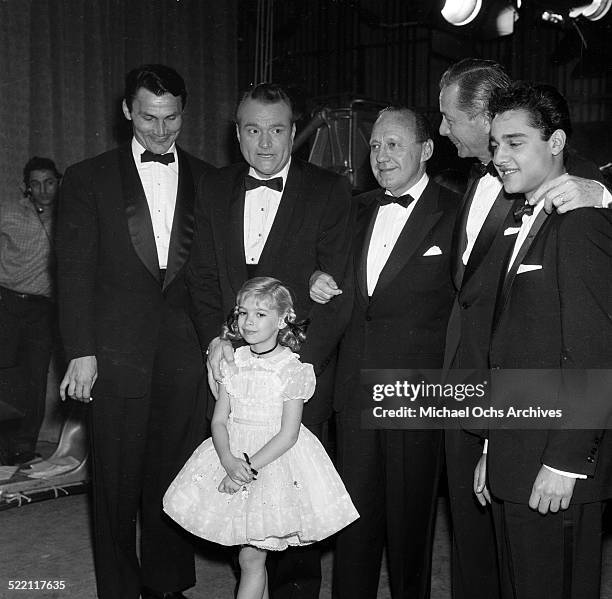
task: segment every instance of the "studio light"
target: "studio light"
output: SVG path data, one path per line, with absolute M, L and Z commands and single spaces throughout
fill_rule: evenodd
M 612 5 L 612 0 L 595 0 L 589 4 L 576 7 L 570 10 L 569 15 L 572 19 L 581 16 L 591 21 L 596 21 L 602 19 L 609 11 Z
M 471 22 L 476 18 L 482 7 L 482 0 L 446 0 L 445 4 L 441 11 L 441 13 L 445 20 L 451 24 L 457 26 L 462 26 Z

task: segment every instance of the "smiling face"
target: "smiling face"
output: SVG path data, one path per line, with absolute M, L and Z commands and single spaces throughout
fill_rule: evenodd
M 147 89 L 140 87 L 133 99 L 131 110 L 127 107 L 127 103 L 123 100 L 123 110 L 125 118 L 132 121 L 134 138 L 146 149 L 156 154 L 165 154 L 175 142 L 180 132 L 182 124 L 182 101 L 180 96 L 174 96 L 169 93 L 158 96 Z
M 245 159 L 262 178 L 269 178 L 280 172 L 290 159 L 296 125 L 292 123 L 292 110 L 285 102 L 265 103 L 252 99 L 246 99 L 238 109 L 236 130 L 241 151 Z
M 370 141 L 370 162 L 372 171 L 380 186 L 389 191 L 398 198 L 411 187 L 416 184 L 425 172 L 426 162 L 431 156 L 433 149 L 433 144 L 431 140 L 417 141 L 415 136 L 414 123 L 407 117 L 394 112 L 382 113 L 373 126 Z
M 439 129 L 439 134 L 446 137 L 455 145 L 459 158 L 474 157 L 486 164 L 490 161 L 489 141 L 490 123 L 486 114 L 480 113 L 473 117 L 459 108 L 458 103 L 459 87 L 457 83 L 443 87 L 440 93 L 439 102 L 442 119 Z
M 501 177 L 505 190 L 509 193 L 523 193 L 528 200 L 542 184 L 564 173 L 563 162 L 563 150 L 566 139 L 565 132 L 557 128 L 548 140 L 543 139 L 541 130 L 531 125 L 528 111 L 521 109 L 504 111 L 494 117 L 491 127 L 491 145 L 494 163 Z
M 267 298 L 251 295 L 242 299 L 238 307 L 238 327 L 241 335 L 246 342 L 251 346 L 253 350 L 259 352 L 268 350 L 274 347 L 277 339 L 279 330 L 284 324 L 284 314 L 280 314 Z

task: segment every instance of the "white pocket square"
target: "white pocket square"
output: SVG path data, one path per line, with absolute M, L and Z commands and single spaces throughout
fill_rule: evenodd
M 432 256 L 441 255 L 442 253 L 441 249 L 437 246 L 432 246 L 422 255 L 425 256 Z
M 506 236 L 518 234 L 519 230 L 520 232 L 520 227 L 508 227 L 504 232 L 504 236 Z
M 520 274 L 527 272 L 538 270 L 542 269 L 542 265 L 534 265 L 520 264 L 517 270 L 517 275 Z

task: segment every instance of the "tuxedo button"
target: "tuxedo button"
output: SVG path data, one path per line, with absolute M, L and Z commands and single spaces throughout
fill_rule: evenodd
M 590 456 L 586 458 L 587 462 L 592 463 L 594 463 L 594 458 L 591 456 Z
M 466 310 L 464 309 L 468 309 L 470 306 L 470 304 L 466 302 L 462 302 L 461 304 L 460 302 L 460 308 Z
M 365 319 L 368 323 L 369 322 L 372 320 L 372 317 L 369 315 L 366 315 Z
M 492 365 L 491 368 L 493 370 L 499 370 L 502 368 L 498 365 Z

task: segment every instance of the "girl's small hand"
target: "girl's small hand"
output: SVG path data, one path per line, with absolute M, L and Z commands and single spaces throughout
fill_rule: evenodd
M 237 483 L 231 479 L 227 474 L 219 485 L 218 490 L 220 493 L 235 494 L 243 486 Z
M 233 481 L 239 484 L 243 484 L 250 483 L 253 479 L 253 475 L 251 471 L 251 468 L 247 462 L 232 455 L 221 462 L 228 475 Z

